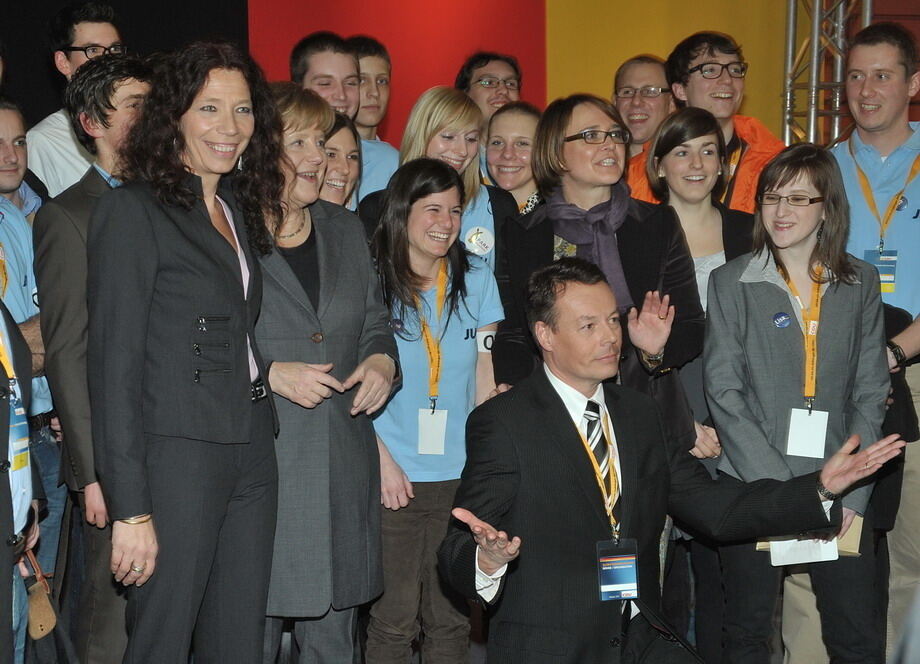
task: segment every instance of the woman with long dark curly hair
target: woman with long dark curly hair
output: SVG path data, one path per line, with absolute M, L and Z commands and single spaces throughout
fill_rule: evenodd
M 273 445 L 274 409 L 253 332 L 262 290 L 258 258 L 270 245 L 263 217 L 278 217 L 284 176 L 280 173 L 280 124 L 264 79 L 255 63 L 233 45 L 197 42 L 160 61 L 143 111 L 122 152 L 124 184 L 101 198 L 92 217 L 88 239 L 89 371 L 96 467 L 113 522 L 111 566 L 116 580 L 128 587 L 128 644 L 125 663 L 187 664 L 193 640 L 195 661 L 250 664 L 260 660 L 277 498 L 277 470 Z

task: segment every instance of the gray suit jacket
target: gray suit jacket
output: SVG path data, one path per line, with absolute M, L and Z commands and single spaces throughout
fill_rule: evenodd
M 787 479 L 813 472 L 838 450 L 849 435 L 858 434 L 865 445 L 879 439 L 889 385 L 879 281 L 875 267 L 851 257 L 859 283 L 828 285 L 823 293 L 818 341 L 818 370 L 815 409 L 829 412 L 823 459 L 787 455 L 786 446 L 791 408 L 803 408 L 804 351 L 800 308 L 791 297 L 768 251 L 762 256 L 744 255 L 715 270 L 710 278 L 704 361 L 704 383 L 709 406 L 724 449 L 719 470 L 747 482 L 764 478 Z M 856 487 L 843 500 L 843 506 L 864 514 L 872 484 Z M 773 319 L 780 312 L 793 318 L 787 327 L 778 327 Z
M 331 605 L 340 610 L 363 603 L 382 593 L 379 459 L 371 421 L 365 414 L 354 418 L 348 413 L 357 387 L 342 395 L 335 394 L 314 409 L 305 409 L 285 399 L 276 399 L 281 428 L 276 444 L 279 472 L 278 518 L 267 614 L 275 616 L 309 617 L 324 615 Z M 318 306 L 315 311 L 294 272 L 277 251 L 263 257 L 264 284 L 262 308 L 255 334 L 266 362 L 334 363 L 332 374 L 343 382 L 362 360 L 375 353 L 398 354 L 360 220 L 342 207 L 319 200 L 310 207 L 317 242 L 320 282 Z
M 73 491 L 96 481 L 87 376 L 86 352 L 87 344 L 87 264 L 86 241 L 90 215 L 98 199 L 111 188 L 95 168 L 91 167 L 78 182 L 44 205 L 36 215 L 33 227 L 34 251 L 34 269 L 41 303 L 40 322 L 45 348 L 45 370 L 63 429 L 61 477 Z

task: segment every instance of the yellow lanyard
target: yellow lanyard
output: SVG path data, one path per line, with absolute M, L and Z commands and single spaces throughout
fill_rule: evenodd
M 726 199 L 732 192 L 733 188 L 731 184 L 735 176 L 737 167 L 740 162 L 745 147 L 741 144 L 730 156 L 727 168 L 728 177 L 726 179 L 726 185 L 719 201 L 727 205 Z
M 786 280 L 791 291 L 798 301 L 801 308 L 805 331 L 804 338 L 805 365 L 804 372 L 804 384 L 803 391 L 806 406 L 811 413 L 816 393 L 817 363 L 817 338 L 821 306 L 820 283 L 813 282 L 810 308 L 806 311 L 795 285 L 790 278 Z
M 848 140 L 848 146 L 858 177 L 863 195 L 870 210 L 878 221 L 880 229 L 879 252 L 884 249 L 884 238 L 891 221 L 897 209 L 898 204 L 905 190 L 920 170 L 920 154 L 916 157 L 909 171 L 903 186 L 890 200 L 886 208 L 884 218 L 880 215 L 868 177 L 857 162 L 853 148 L 853 139 Z
M 614 452 L 606 414 L 603 413 L 601 419 L 608 448 L 609 489 L 604 482 L 597 459 L 584 434 L 579 430 L 580 437 L 586 452 L 594 470 L 597 481 L 604 500 L 605 511 L 607 512 L 613 535 L 618 539 L 618 523 L 613 512 L 613 507 L 619 492 L 618 482 L 614 459 Z
M 439 393 L 439 385 L 441 370 L 441 359 L 440 338 L 435 338 L 426 318 L 421 312 L 421 305 L 416 297 L 417 306 L 419 310 L 421 332 L 428 356 L 429 364 L 429 395 L 432 413 L 436 410 L 436 403 Z M 446 298 L 447 274 L 447 260 L 441 259 L 436 288 L 436 315 L 439 322 L 441 317 Z

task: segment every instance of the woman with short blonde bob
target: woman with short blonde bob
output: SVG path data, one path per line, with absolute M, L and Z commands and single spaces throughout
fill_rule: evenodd
M 359 220 L 343 207 L 318 198 L 326 169 L 325 139 L 333 125 L 333 110 L 315 93 L 292 83 L 275 83 L 272 90 L 283 122 L 281 171 L 286 175 L 281 218 L 266 224 L 273 240 L 271 252 L 261 258 L 264 294 L 256 334 L 269 368 L 269 385 L 275 396 L 280 432 L 274 444 L 279 463 L 277 527 L 268 597 L 264 663 L 273 664 L 279 651 L 283 621 L 293 620 L 293 635 L 301 653 L 300 663 L 351 662 L 355 655 L 356 608 L 382 592 L 378 454 L 370 416 L 386 402 L 396 370 L 396 346 Z
M 497 265 L 496 246 L 504 221 L 517 215 L 517 205 L 511 195 L 501 189 L 481 183 L 478 163 L 480 132 L 482 113 L 473 101 L 464 93 L 453 88 L 440 86 L 429 89 L 420 96 L 409 116 L 400 150 L 400 165 L 421 157 L 437 159 L 450 165 L 460 176 L 468 196 L 463 209 L 460 239 L 467 250 L 483 259 L 494 271 Z M 362 200 L 360 214 L 370 238 L 378 223 L 384 192 L 375 192 Z

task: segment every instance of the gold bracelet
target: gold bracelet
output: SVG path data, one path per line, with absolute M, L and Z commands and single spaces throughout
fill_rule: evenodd
M 147 513 L 149 514 L 135 516 L 125 519 L 120 519 L 117 521 L 130 525 L 136 525 L 140 524 L 145 523 L 151 520 L 153 514 Z

